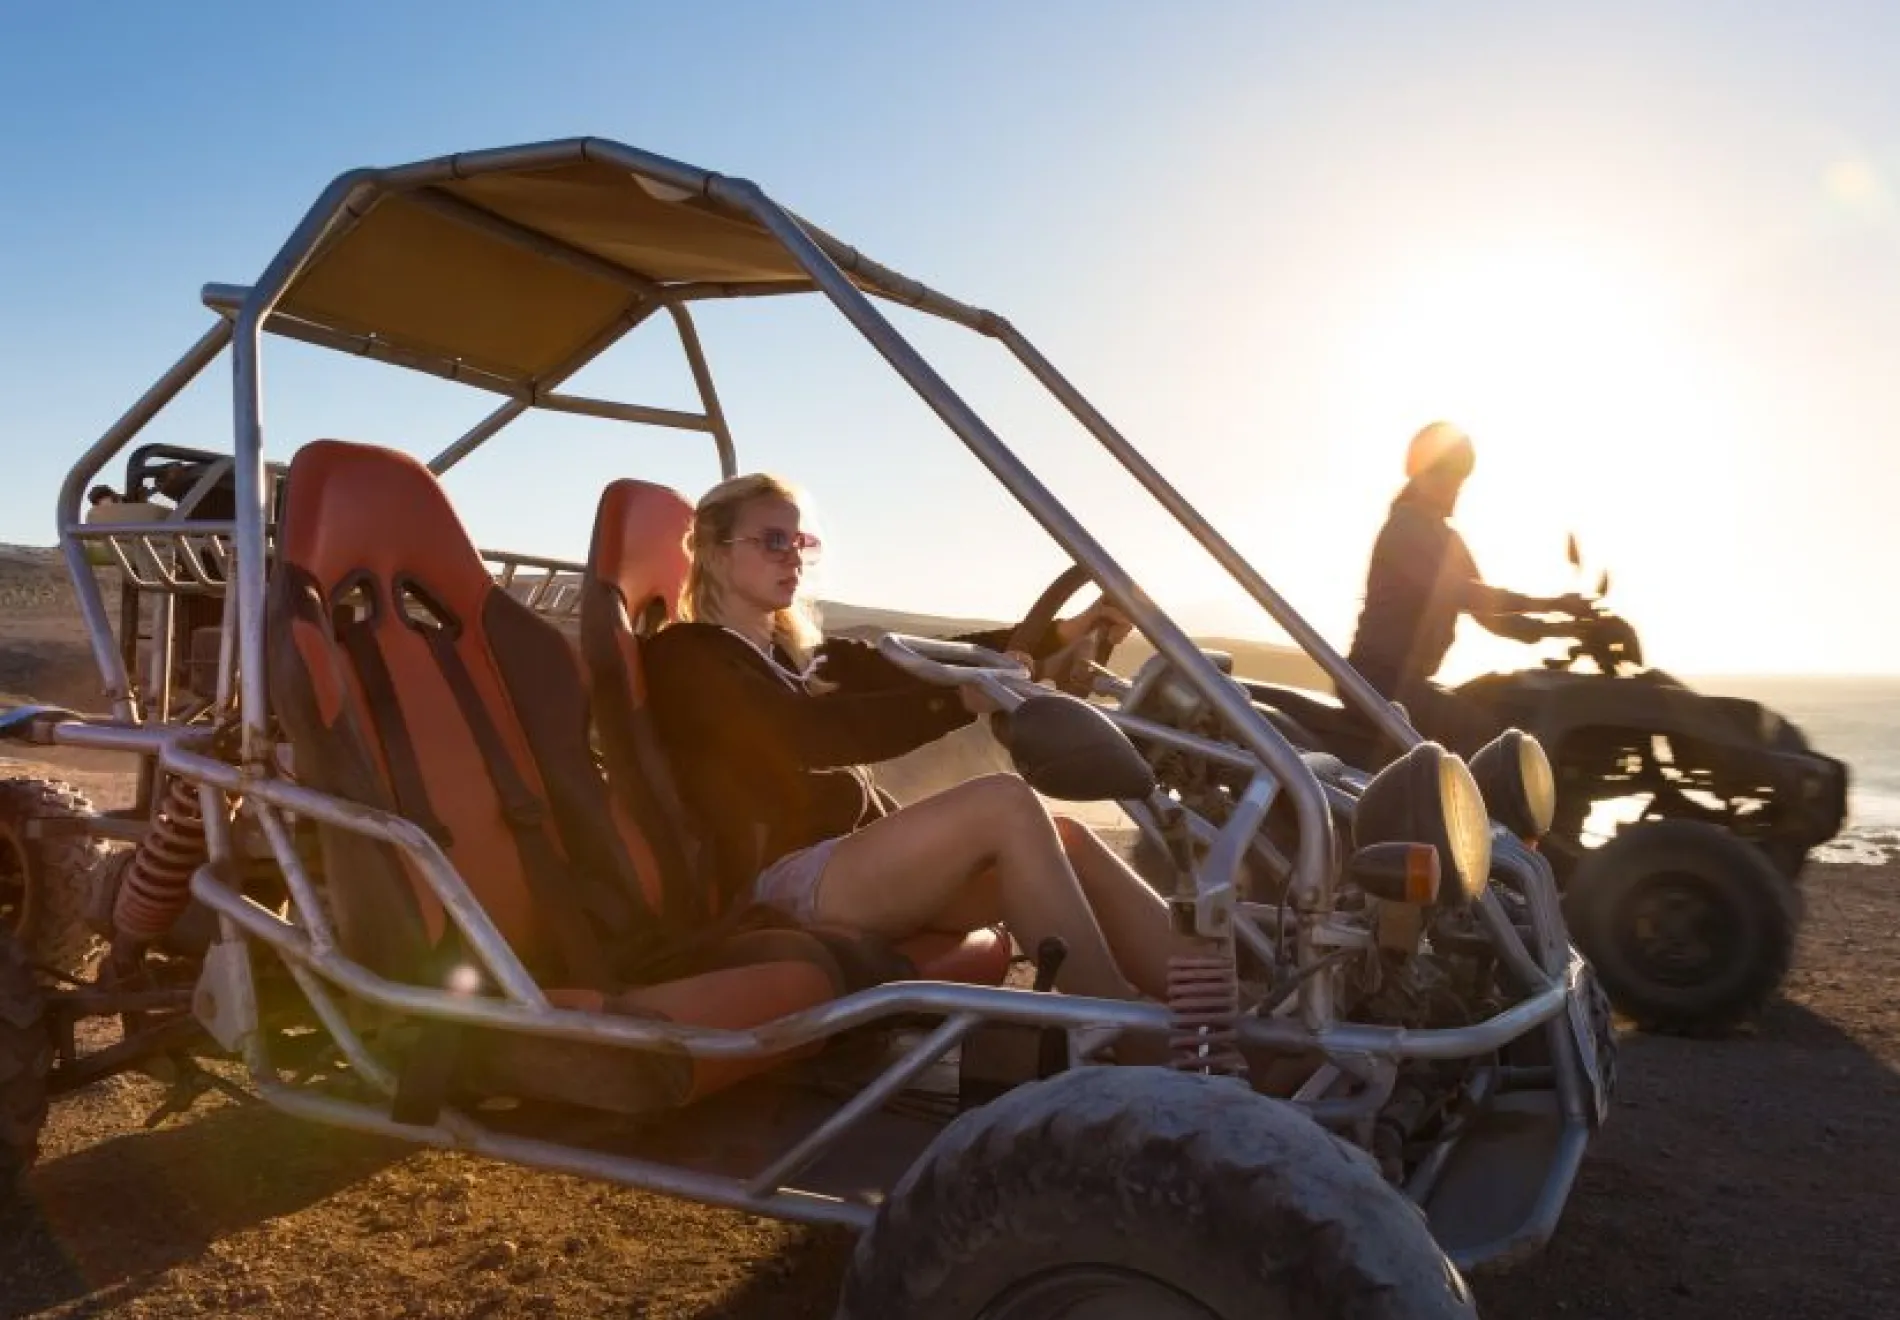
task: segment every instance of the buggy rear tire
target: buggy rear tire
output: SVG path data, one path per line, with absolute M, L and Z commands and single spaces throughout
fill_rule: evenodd
M 1234 1082 L 1156 1068 L 1085 1067 L 1020 1087 L 949 1125 L 899 1183 L 857 1245 L 838 1313 L 840 1320 L 1026 1320 L 1030 1317 L 1258 1320 L 1350 1315 L 1371 1320 L 1420 1320 L 1477 1315 L 1467 1285 L 1432 1237 L 1422 1212 L 1380 1177 L 1369 1156 L 1332 1136 L 1303 1113 Z
M 0 931 L 0 1195 L 37 1160 L 40 1136 L 47 1114 L 47 1079 L 52 1063 L 52 1046 L 44 996 L 21 946 L 6 931 Z
M 82 821 L 94 815 L 90 801 L 66 782 L 35 778 L 0 779 L 0 930 L 15 937 L 30 963 L 68 974 L 80 968 L 99 942 L 86 921 L 92 886 L 110 852 L 105 842 L 74 828 L 38 834 L 36 823 Z
M 1695 1033 L 1718 1032 L 1753 1018 L 1780 986 L 1791 965 L 1800 912 L 1792 886 L 1761 850 L 1714 825 L 1688 819 L 1641 822 L 1585 855 L 1568 882 L 1564 902 L 1566 918 L 1577 945 L 1595 967 L 1616 1009 L 1648 1031 Z

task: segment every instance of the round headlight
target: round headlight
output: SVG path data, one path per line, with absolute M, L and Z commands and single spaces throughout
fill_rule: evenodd
M 1555 780 L 1548 756 L 1536 738 L 1512 728 L 1488 744 L 1472 758 L 1470 769 L 1487 803 L 1500 822 L 1520 838 L 1535 841 L 1549 831 L 1555 812 Z
M 1447 905 L 1465 904 L 1479 897 L 1488 882 L 1491 850 L 1489 818 L 1479 786 L 1464 762 L 1437 744 L 1428 742 L 1417 745 L 1370 780 L 1355 808 L 1352 825 L 1355 848 L 1384 843 L 1424 843 L 1438 850 L 1442 869 L 1437 902 Z
M 1438 762 L 1439 791 L 1448 844 L 1457 870 L 1468 886 L 1474 899 L 1488 881 L 1491 853 L 1490 824 L 1484 798 L 1472 772 L 1461 759 L 1447 752 Z

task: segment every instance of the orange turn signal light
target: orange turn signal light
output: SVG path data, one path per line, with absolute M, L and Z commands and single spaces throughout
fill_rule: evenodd
M 1438 851 L 1429 844 L 1412 844 L 1407 846 L 1406 869 L 1406 902 L 1418 904 L 1430 904 L 1437 898 L 1441 876 L 1441 866 Z
M 1353 852 L 1347 868 L 1349 878 L 1373 896 L 1391 901 L 1427 906 L 1437 901 L 1442 877 L 1442 863 L 1438 850 L 1428 843 L 1390 842 L 1370 845 Z

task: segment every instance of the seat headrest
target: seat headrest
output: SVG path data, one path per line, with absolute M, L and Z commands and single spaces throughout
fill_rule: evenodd
M 679 492 L 661 485 L 630 479 L 619 479 L 606 486 L 598 505 L 589 557 L 589 570 L 596 579 L 618 592 L 636 628 L 647 609 L 657 603 L 667 620 L 676 618 L 690 563 L 686 542 L 694 515 L 693 507 Z
M 407 578 L 426 585 L 431 596 L 462 619 L 474 619 L 494 581 L 434 475 L 414 457 L 378 446 L 322 439 L 302 447 L 293 458 L 286 483 L 286 501 L 280 533 L 280 556 L 313 576 L 327 595 L 352 574 L 367 571 L 390 585 Z

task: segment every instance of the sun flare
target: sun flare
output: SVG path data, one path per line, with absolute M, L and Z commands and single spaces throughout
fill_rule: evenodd
M 1687 489 L 1717 495 L 1723 485 L 1726 447 L 1743 441 L 1709 369 L 1659 289 L 1582 250 L 1525 247 L 1451 256 L 1397 284 L 1357 322 L 1353 372 L 1392 420 L 1377 438 L 1387 449 L 1374 461 L 1393 468 L 1408 430 L 1440 416 L 1468 430 L 1477 445 L 1479 463 L 1456 518 L 1488 580 L 1530 591 L 1573 589 L 1577 584 L 1563 558 L 1563 535 L 1574 529 L 1590 558 L 1639 581 L 1683 550 L 1668 506 Z M 1522 649 L 1466 627 L 1446 677 L 1524 660 Z

